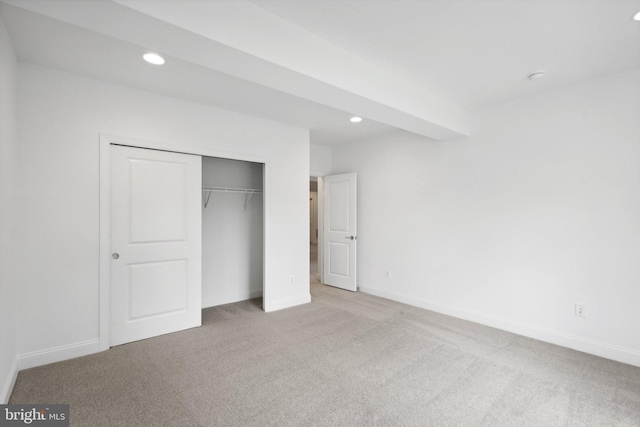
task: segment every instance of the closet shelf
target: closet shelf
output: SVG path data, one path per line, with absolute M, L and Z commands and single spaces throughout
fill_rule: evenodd
M 252 197 L 254 193 L 261 193 L 264 191 L 260 189 L 234 188 L 217 187 L 202 187 L 202 191 L 207 191 L 207 196 L 204 202 L 204 208 L 207 208 L 208 203 L 212 192 L 222 192 L 241 193 L 245 193 L 245 199 L 244 210 L 246 210 L 248 204 Z

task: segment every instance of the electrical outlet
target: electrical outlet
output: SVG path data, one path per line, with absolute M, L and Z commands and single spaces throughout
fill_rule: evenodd
M 386 270 L 384 274 L 384 276 L 386 279 L 390 279 L 391 277 L 391 272 L 390 270 Z
M 290 282 L 291 284 L 295 283 L 295 275 L 291 275 L 290 278 Z
M 586 317 L 586 305 L 578 303 L 575 303 L 575 316 L 580 317 Z

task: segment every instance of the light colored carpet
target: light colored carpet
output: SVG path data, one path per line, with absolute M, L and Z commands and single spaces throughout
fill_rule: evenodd
M 203 327 L 111 348 L 106 352 L 23 371 L 19 375 L 10 403 L 70 403 L 71 426 L 485 426 L 640 426 L 640 369 L 365 294 L 334 289 L 314 282 L 312 286 L 313 303 L 273 313 L 263 313 L 258 299 L 203 310 Z

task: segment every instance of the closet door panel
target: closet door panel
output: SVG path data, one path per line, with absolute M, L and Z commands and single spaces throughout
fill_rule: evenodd
M 111 248 L 112 252 L 110 296 L 110 345 L 116 345 L 199 326 L 201 321 L 201 158 L 197 156 L 120 146 L 111 146 Z

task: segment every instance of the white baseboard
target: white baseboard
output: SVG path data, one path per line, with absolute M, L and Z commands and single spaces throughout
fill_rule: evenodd
M 19 371 L 22 370 L 44 365 L 95 353 L 101 351 L 98 339 L 83 342 L 17 355 L 11 367 L 7 378 L 0 394 L 0 404 L 6 404 L 11 396 Z
M 282 300 L 269 302 L 268 304 L 265 304 L 265 312 L 270 312 L 288 308 L 299 305 L 305 304 L 311 302 L 311 297 L 310 293 L 297 297 Z
M 360 286 L 360 291 L 366 293 L 399 302 L 447 315 L 481 324 L 550 343 L 620 362 L 640 367 L 640 351 L 619 346 L 544 328 L 534 326 L 478 312 L 468 310 L 457 307 L 430 301 L 420 298 L 404 295 L 364 286 Z
M 256 290 L 232 293 L 221 296 L 217 296 L 214 298 L 202 299 L 202 308 L 207 308 L 215 306 L 233 303 L 261 297 L 263 296 L 263 292 L 261 288 L 260 290 Z
M 18 355 L 18 366 L 20 370 L 27 369 L 74 358 L 96 353 L 101 351 L 100 346 L 100 341 L 97 339 L 56 347 L 28 353 Z
M 4 384 L 0 393 L 0 404 L 7 404 L 13 390 L 17 377 L 19 370 L 18 366 L 19 364 L 18 358 L 16 357 L 13 362 L 8 374 L 7 378 Z

